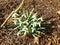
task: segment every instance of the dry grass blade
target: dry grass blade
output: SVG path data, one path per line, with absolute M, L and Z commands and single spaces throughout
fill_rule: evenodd
M 22 6 L 24 2 L 24 0 L 22 0 L 22 2 L 19 6 L 18 8 L 17 6 L 17 9 L 11 12 L 9 15 L 0 27 L 3 27 L 8 20 L 12 15 L 13 14 L 19 10 Z

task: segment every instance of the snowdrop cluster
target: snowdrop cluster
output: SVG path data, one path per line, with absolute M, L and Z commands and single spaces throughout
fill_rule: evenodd
M 31 12 L 30 10 L 30 14 L 28 11 L 24 11 L 26 12 L 24 13 L 20 16 L 18 18 L 18 14 L 16 13 L 12 15 L 13 23 L 16 27 L 14 29 L 20 30 L 17 32 L 17 35 L 21 35 L 23 33 L 22 37 L 23 36 L 24 36 L 28 34 L 28 33 L 32 35 L 33 37 L 37 36 L 41 36 L 40 35 L 39 33 L 42 31 L 39 31 L 45 28 L 41 26 L 42 21 L 43 23 L 43 18 L 42 17 L 38 18 L 37 17 L 36 15 L 38 14 L 36 13 L 33 14 L 33 10 L 34 10 L 33 8 Z

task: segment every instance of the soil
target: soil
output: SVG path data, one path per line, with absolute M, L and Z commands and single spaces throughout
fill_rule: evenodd
M 45 21 L 51 21 L 52 23 L 52 25 L 48 25 L 44 27 L 46 27 L 46 30 L 44 30 L 45 34 L 46 35 L 42 35 L 39 39 L 39 43 L 37 44 L 34 43 L 34 38 L 33 38 L 29 36 L 24 37 L 26 38 L 21 38 L 21 37 L 16 35 L 17 31 L 15 30 L 11 30 L 11 28 L 7 28 L 5 29 L 1 28 L 0 31 L 0 45 L 60 45 L 60 14 L 55 13 L 60 10 L 60 0 L 25 0 L 23 7 L 20 9 L 25 9 L 29 10 L 33 8 L 35 8 L 34 12 L 38 12 L 38 16 L 37 14 L 38 17 L 42 15 L 43 15 Z M 0 0 L 0 26 L 2 24 L 7 17 L 11 12 L 12 11 L 15 9 L 16 9 L 16 8 L 22 0 Z

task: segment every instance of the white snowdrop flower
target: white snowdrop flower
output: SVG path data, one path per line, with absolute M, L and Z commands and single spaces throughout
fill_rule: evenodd
M 19 25 L 20 26 L 23 24 L 20 22 Z
M 25 31 L 24 34 L 25 36 L 27 33 L 27 31 Z
M 32 24 L 33 26 L 34 27 L 38 24 L 35 22 Z
M 37 19 L 32 19 L 32 21 L 35 21 Z
M 21 29 L 27 31 L 28 29 L 25 25 L 24 27 L 25 28 Z
M 21 17 L 25 17 L 26 19 L 26 15 L 24 14 L 23 13 Z
M 30 23 L 26 22 L 27 25 L 30 25 L 28 24 Z
M 43 21 L 43 18 L 41 17 L 37 19 Z
M 29 25 L 28 20 L 26 20 L 26 24 Z
M 22 22 L 25 23 L 28 21 L 26 20 L 24 21 Z
M 32 28 L 32 32 L 34 32 L 35 28 L 32 27 L 31 30 Z
M 28 23 L 29 25 L 28 20 L 25 21 L 21 23 L 26 24 L 28 25 Z
M 19 18 L 18 22 L 19 20 L 19 26 L 21 26 L 22 22 Z
M 40 26 L 41 26 L 40 22 L 36 23 Z
M 21 22 L 21 19 L 17 20 L 20 22 Z
M 15 12 L 12 16 L 12 18 L 14 18 L 18 16 L 17 12 L 16 14 Z
M 15 20 L 13 21 L 16 26 L 17 22 L 17 21 Z
M 25 20 L 24 22 L 21 23 L 25 24 Z

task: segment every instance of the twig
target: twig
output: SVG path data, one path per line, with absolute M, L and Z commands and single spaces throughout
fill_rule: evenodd
M 0 27 L 3 27 L 8 20 L 12 15 L 13 14 L 15 13 L 20 9 L 24 2 L 24 0 L 22 0 L 21 4 L 20 4 L 18 8 L 17 6 L 17 9 L 11 12 L 4 22 L 3 21 L 3 25 L 2 23 Z

